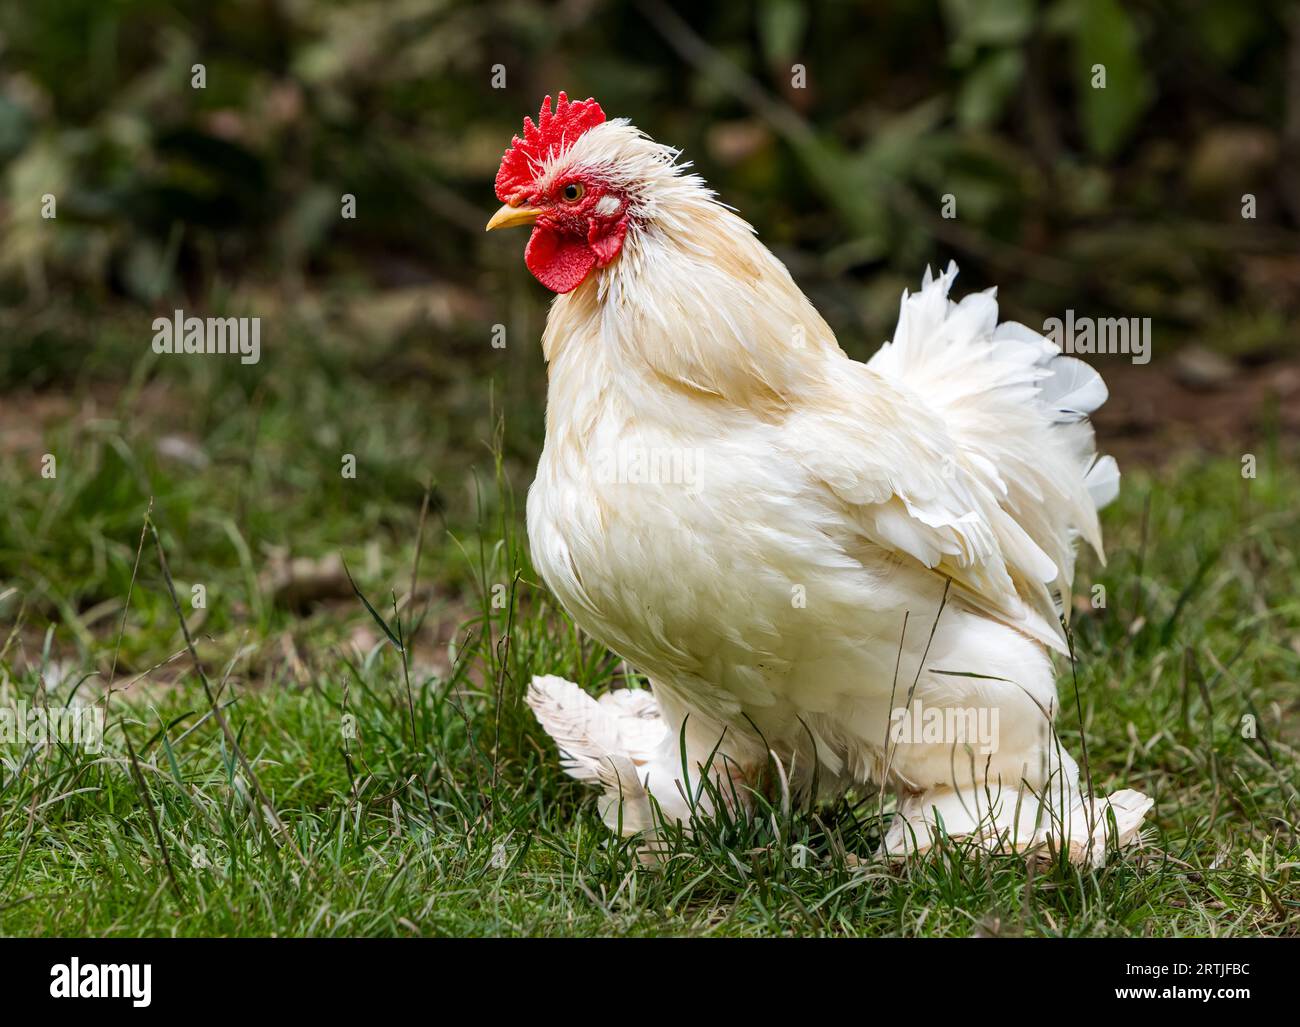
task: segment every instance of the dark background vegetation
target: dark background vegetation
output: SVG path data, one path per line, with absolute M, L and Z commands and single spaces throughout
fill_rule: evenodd
M 611 116 L 626 116 L 661 140 L 677 145 L 789 262 L 851 346 L 873 347 L 889 334 L 899 292 L 927 262 L 959 258 L 968 288 L 997 283 L 1012 313 L 1030 317 L 1063 310 L 1155 317 L 1162 346 L 1194 340 L 1229 349 L 1276 349 L 1293 336 L 1300 281 L 1296 258 L 1300 211 L 1300 31 L 1293 3 L 1275 2 L 1120 0 L 812 4 L 775 0 L 748 5 L 690 5 L 683 19 L 660 3 L 542 2 L 193 2 L 62 0 L 6 7 L 0 18 L 0 158 L 4 171 L 0 255 L 5 313 L 4 381 L 41 386 L 89 358 L 72 318 L 118 308 L 220 307 L 240 297 L 281 310 L 325 293 L 372 302 L 382 291 L 427 289 L 430 320 L 390 347 L 482 358 L 483 327 L 514 297 L 536 318 L 543 294 L 520 276 L 517 245 L 481 238 L 494 172 L 509 135 L 547 92 L 597 97 Z M 40 194 L 58 195 L 58 225 L 40 220 Z M 359 218 L 340 219 L 339 196 L 356 194 Z M 956 195 L 958 219 L 939 218 L 939 196 Z M 1241 219 L 1242 193 L 1258 197 L 1258 220 Z M 207 66 L 207 88 L 190 88 L 192 64 Z M 792 64 L 807 67 L 807 89 L 791 88 Z M 492 65 L 505 66 L 507 89 L 489 88 Z M 1089 86 L 1095 63 L 1107 66 L 1107 89 Z M 415 359 L 380 346 L 374 361 Z M 367 323 L 381 335 L 395 326 L 374 317 Z

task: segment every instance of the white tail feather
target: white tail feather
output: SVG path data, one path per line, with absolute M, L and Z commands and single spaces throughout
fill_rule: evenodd
M 920 293 L 903 295 L 896 337 L 869 360 L 871 369 L 904 385 L 940 415 L 966 461 L 1018 528 L 999 540 L 1014 564 L 1026 568 L 1056 596 L 1067 595 L 1073 581 L 1075 541 L 1081 537 L 1102 556 L 1097 511 L 1118 494 L 1119 470 L 1112 457 L 1097 457 L 1093 431 L 1087 415 L 1103 404 L 1109 394 L 1099 374 L 1084 362 L 1061 354 L 1060 348 L 1037 332 L 1015 322 L 998 323 L 994 291 L 968 295 L 956 303 L 947 298 L 958 269 L 952 264 L 937 279 L 927 271 Z
M 1120 479 L 1120 473 L 1116 462 L 1113 457 L 1106 455 L 1098 458 L 1085 477 L 1085 484 L 1097 509 L 1100 510 L 1110 503 L 1118 496 Z

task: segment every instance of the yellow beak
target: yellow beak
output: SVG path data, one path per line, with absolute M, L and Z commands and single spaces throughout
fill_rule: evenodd
M 514 206 L 507 204 L 501 207 L 490 219 L 486 226 L 486 231 L 521 225 L 531 224 L 543 213 L 540 209 L 524 206 Z

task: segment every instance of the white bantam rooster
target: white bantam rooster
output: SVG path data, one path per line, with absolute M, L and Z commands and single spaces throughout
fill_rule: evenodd
M 894 789 L 900 802 L 882 845 L 888 857 L 929 849 L 943 833 L 990 850 L 1056 852 L 1093 865 L 1134 837 L 1152 801 L 1131 789 L 1093 799 L 1052 729 L 1058 700 L 1048 649 L 1069 655 L 1060 615 L 1068 610 L 1077 538 L 1101 553 L 1097 510 L 1118 493 L 1114 459 L 1097 456 L 1088 416 L 1108 395 L 1099 375 L 1020 323 L 999 323 L 992 291 L 949 300 L 955 267 L 903 298 L 895 337 L 865 365 L 849 358 L 784 266 L 670 149 L 621 119 L 608 122 L 595 100 L 570 102 L 562 92 L 553 110 L 549 96 L 506 153 L 494 184 L 502 206 L 486 227 L 533 226 L 524 256 L 529 271 L 556 296 L 542 337 L 549 378 L 545 444 L 526 509 L 534 565 L 577 624 L 648 677 L 653 691 L 617 690 L 597 700 L 561 677 L 535 677 L 527 701 L 560 750 L 567 773 L 603 787 L 601 813 L 610 828 L 654 834 L 657 817 L 684 823 L 711 814 L 715 798 L 744 807 L 759 788 L 825 796 L 865 782 Z

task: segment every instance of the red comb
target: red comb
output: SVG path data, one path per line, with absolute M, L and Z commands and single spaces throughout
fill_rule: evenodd
M 570 102 L 562 90 L 552 112 L 550 95 L 546 97 L 541 106 L 537 124 L 526 116 L 523 126 L 523 139 L 516 135 L 504 156 L 495 181 L 496 195 L 504 203 L 509 203 L 531 184 L 545 162 L 572 143 L 583 133 L 606 120 L 604 112 L 594 99 Z

